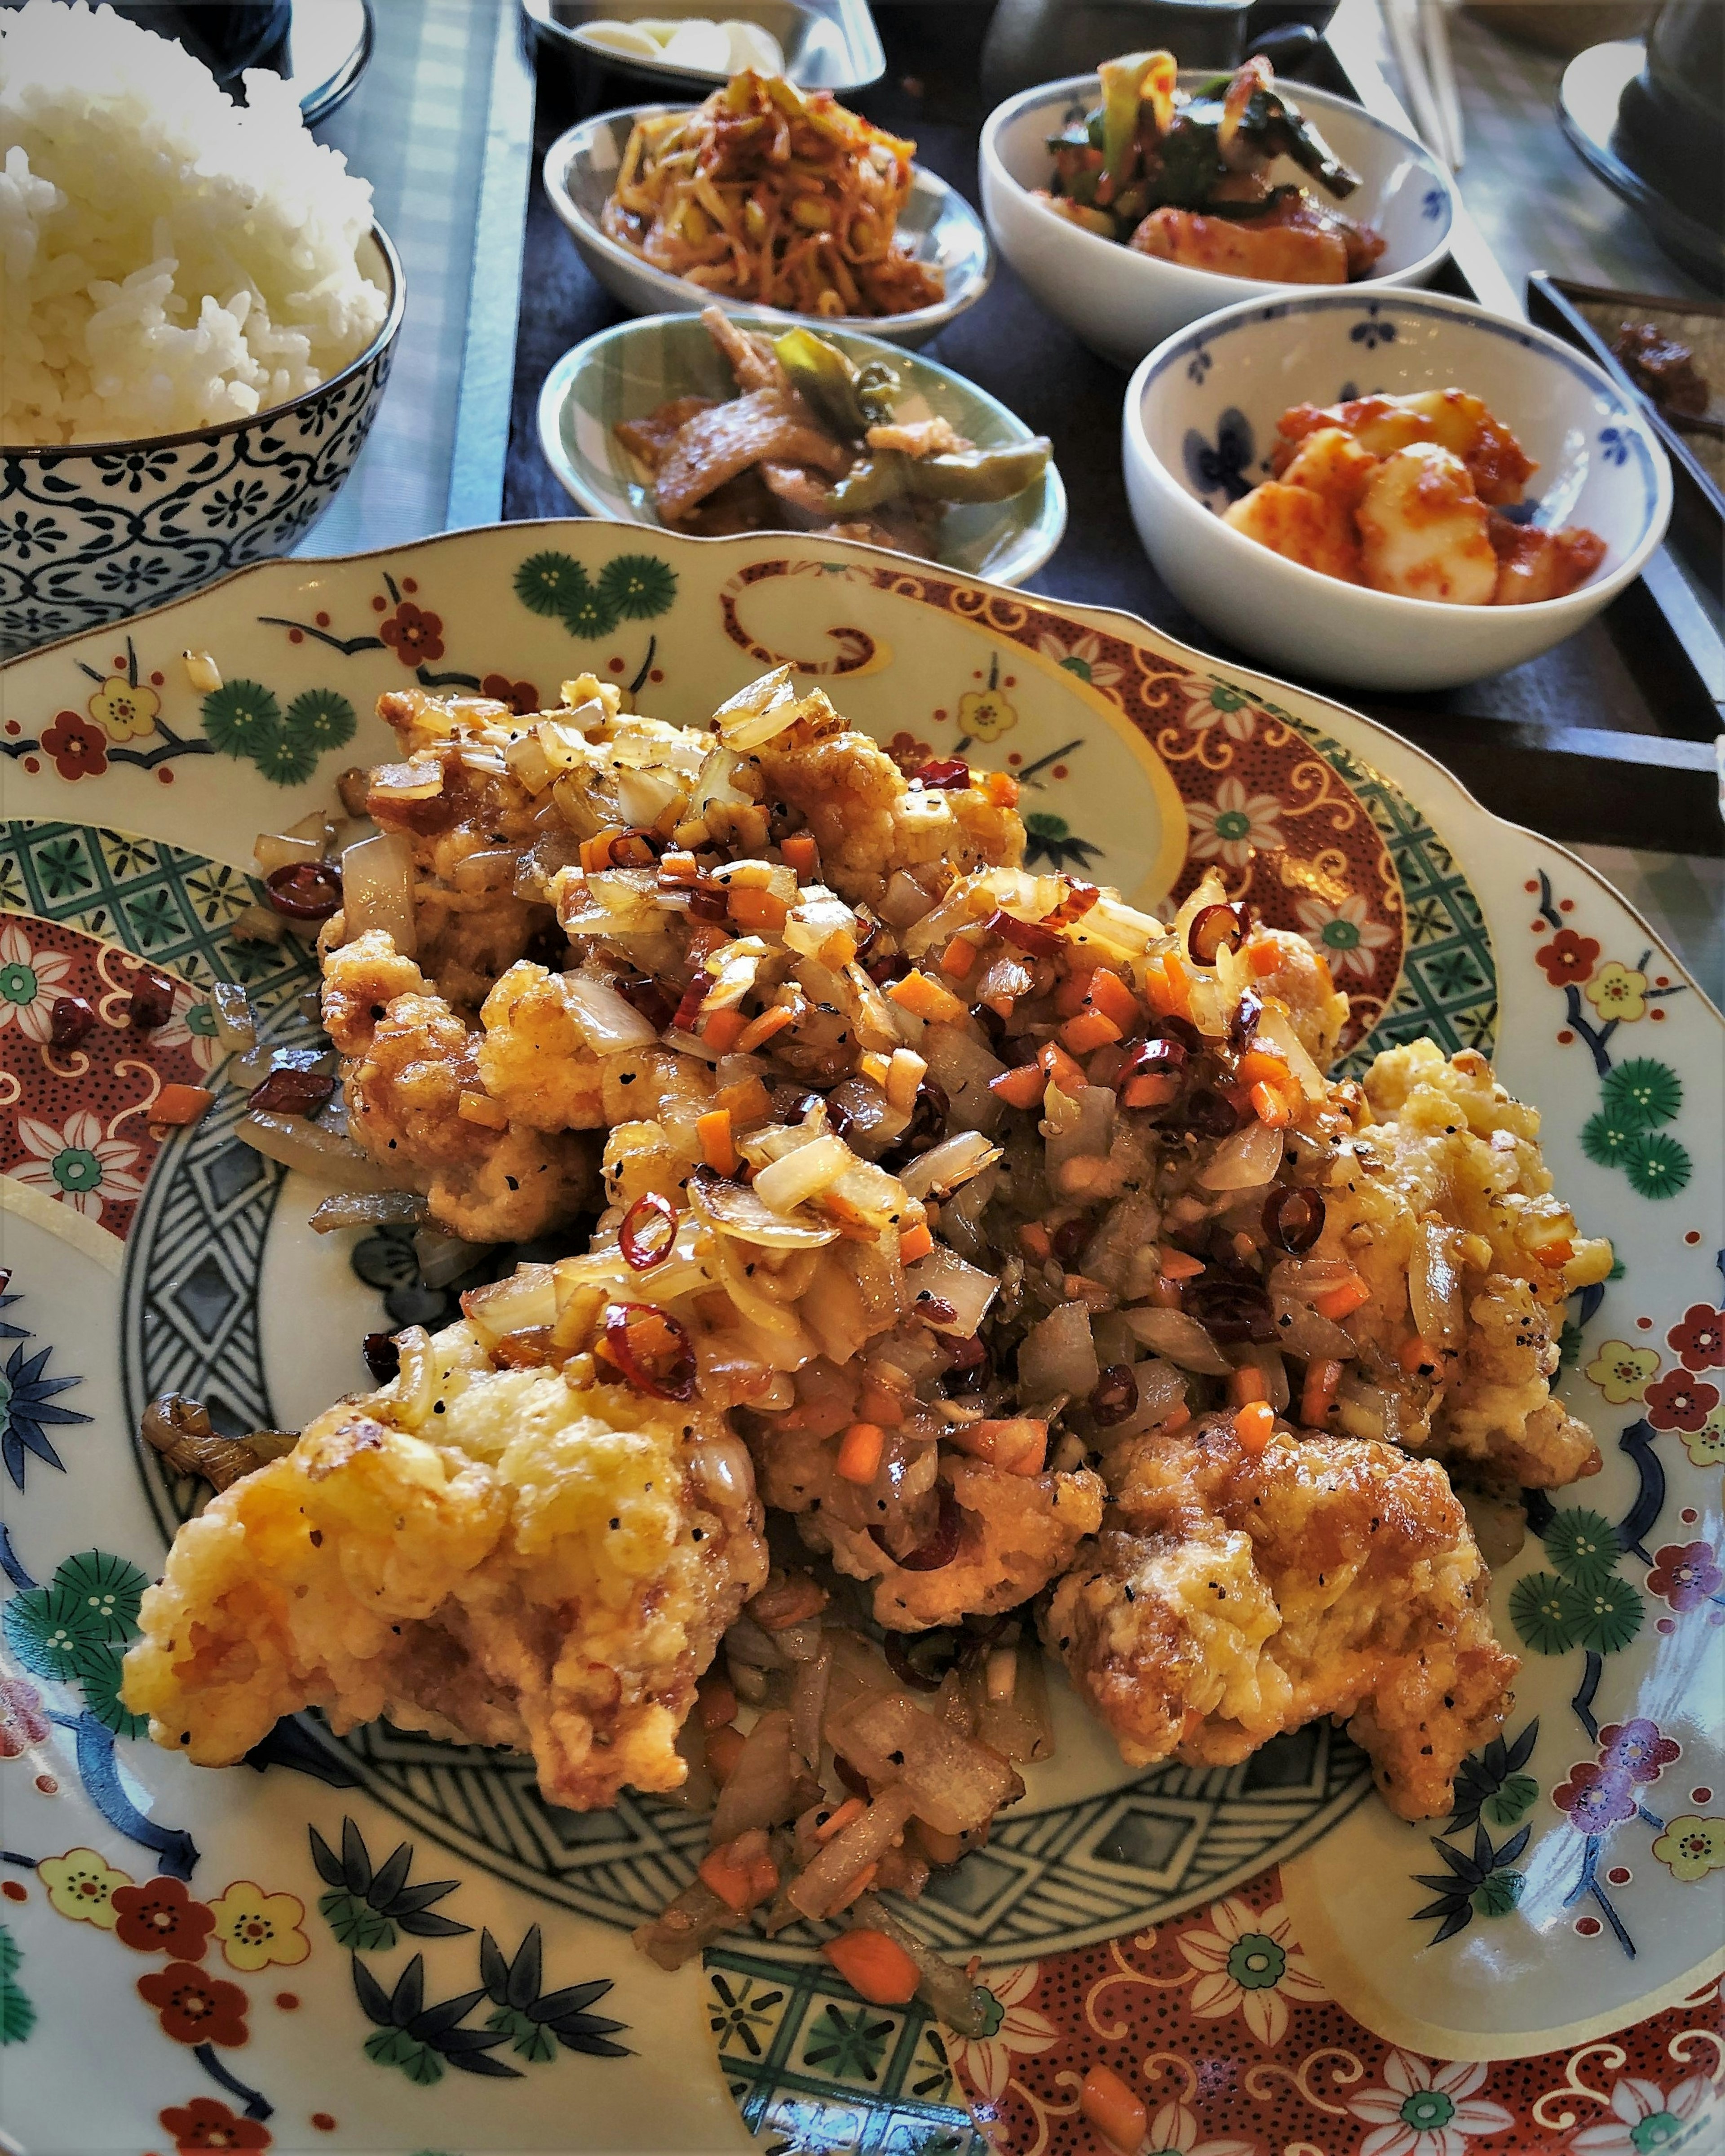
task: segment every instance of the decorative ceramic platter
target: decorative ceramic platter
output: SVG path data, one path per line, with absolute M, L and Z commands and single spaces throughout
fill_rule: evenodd
M 1110 2064 L 1147 2102 L 1150 2150 L 1203 2156 L 1618 2156 L 1720 2147 L 1719 1872 L 1725 1865 L 1722 1077 L 1722 1019 L 1626 906 L 1562 850 L 1491 818 L 1418 751 L 1331 704 L 1212 663 L 1123 616 L 1027 599 L 867 551 L 771 537 L 700 542 L 581 521 L 476 531 L 350 561 L 273 562 L 131 625 L 37 653 L 1 675 L 0 1191 L 7 1280 L 0 1367 L 0 2119 L 30 2156 L 203 2149 L 457 2152 L 747 2148 L 982 2154 L 981 2132 L 1014 2156 L 1100 2147 L 1076 2112 L 1086 2066 Z M 362 1335 L 443 1312 L 395 1235 L 316 1236 L 305 1224 L 321 1192 L 237 1142 L 235 1090 L 189 1131 L 151 1127 L 159 1089 L 212 1071 L 211 981 L 244 982 L 275 1040 L 305 1031 L 304 952 L 235 941 L 253 838 L 325 803 L 337 771 L 386 749 L 374 697 L 410 680 L 538 704 L 592 668 L 663 716 L 691 721 L 783 657 L 906 758 L 955 752 L 1019 776 L 1034 855 L 1153 900 L 1214 863 L 1235 894 L 1323 946 L 1372 1043 L 1423 1034 L 1491 1051 L 1510 1087 L 1543 1108 L 1548 1161 L 1587 1228 L 1614 1236 L 1619 1271 L 1573 1306 L 1563 1391 L 1599 1436 L 1604 1471 L 1534 1508 L 1527 1547 L 1495 1583 L 1497 1624 L 1524 1664 L 1504 1736 L 1466 1762 L 1453 1816 L 1407 1826 L 1371 1797 L 1362 1758 L 1327 1725 L 1284 1738 L 1235 1768 L 1127 1770 L 1062 1692 L 1057 1751 L 985 1848 L 933 1885 L 916 1920 L 952 1956 L 976 1957 L 999 2011 L 986 2036 L 947 2041 L 921 2010 L 864 2005 L 800 1936 L 735 1937 L 674 1978 L 644 1963 L 627 1933 L 691 1875 L 701 1823 L 653 1800 L 582 1816 L 546 1807 L 522 1762 L 369 1727 L 339 1741 L 312 1716 L 282 1724 L 244 1766 L 204 1773 L 149 1744 L 116 1696 L 141 1590 L 192 1500 L 133 1441 L 142 1405 L 169 1385 L 205 1398 L 224 1427 L 292 1426 L 364 1378 Z M 178 983 L 168 1023 L 141 1034 L 126 1015 L 144 965 Z M 82 995 L 101 1024 L 69 1054 L 49 1040 L 54 998 Z M 213 652 L 226 685 L 198 696 L 179 654 Z

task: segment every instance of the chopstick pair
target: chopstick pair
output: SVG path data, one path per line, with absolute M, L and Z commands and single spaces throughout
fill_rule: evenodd
M 1406 89 L 1414 121 L 1421 137 L 1453 172 L 1461 169 L 1465 155 L 1463 119 L 1449 34 L 1447 0 L 1379 0 L 1387 33 Z

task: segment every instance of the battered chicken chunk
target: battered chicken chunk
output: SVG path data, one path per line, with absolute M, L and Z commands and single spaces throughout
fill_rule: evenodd
M 1101 1536 L 1084 1546 L 1042 1614 L 1043 1635 L 1134 1767 L 1174 1756 L 1197 1766 L 1234 1763 L 1278 1733 L 1325 1715 L 1343 1718 L 1371 1757 L 1378 1786 L 1398 1815 L 1414 1820 L 1447 1810 L 1459 1762 L 1504 1722 L 1517 1663 L 1493 1638 L 1487 1609 L 1489 1576 L 1441 1468 L 1380 1443 L 1310 1435 L 1279 1426 L 1260 1454 L 1248 1452 L 1225 1415 L 1118 1447 L 1108 1463 L 1116 1496 Z
M 400 1727 L 532 1753 L 547 1799 L 578 1810 L 612 1804 L 622 1788 L 671 1790 L 685 1778 L 675 1740 L 721 1632 L 766 1579 L 767 1561 L 747 1454 L 708 1411 L 652 1402 L 616 1384 L 575 1389 L 558 1369 L 498 1368 L 465 1321 L 430 1338 L 416 1328 L 403 1335 L 400 1376 L 376 1394 L 341 1402 L 310 1424 L 291 1453 L 235 1482 L 177 1536 L 163 1580 L 146 1593 L 125 1677 L 126 1698 L 161 1743 L 207 1766 L 236 1762 L 285 1714 L 316 1705 L 340 1732 L 382 1715 Z

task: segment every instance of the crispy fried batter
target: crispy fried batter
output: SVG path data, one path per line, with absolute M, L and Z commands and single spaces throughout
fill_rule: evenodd
M 1442 1469 L 1382 1444 L 1278 1431 L 1260 1456 L 1248 1455 L 1225 1416 L 1122 1446 L 1109 1462 L 1117 1495 L 1101 1537 L 1086 1545 L 1044 1612 L 1043 1635 L 1134 1766 L 1175 1755 L 1195 1765 L 1240 1761 L 1276 1734 L 1324 1715 L 1351 1717 L 1350 1732 L 1368 1750 L 1385 1799 L 1404 1818 L 1421 1819 L 1447 1809 L 1459 1761 L 1503 1722 L 1517 1661 L 1495 1642 L 1486 1604 L 1490 1579 Z
M 207 1766 L 237 1761 L 285 1713 L 317 1705 L 340 1732 L 377 1716 L 444 1738 L 531 1752 L 547 1799 L 579 1810 L 614 1803 L 620 1789 L 673 1789 L 685 1778 L 674 1741 L 721 1632 L 766 1578 L 767 1561 L 747 1455 L 711 1413 L 657 1404 L 615 1386 L 574 1390 L 554 1368 L 498 1369 L 465 1322 L 437 1335 L 403 1334 L 402 1375 L 377 1394 L 341 1403 L 309 1425 L 293 1452 L 238 1481 L 178 1533 L 163 1580 L 144 1596 L 141 1639 L 127 1656 L 125 1695 L 158 1740 Z

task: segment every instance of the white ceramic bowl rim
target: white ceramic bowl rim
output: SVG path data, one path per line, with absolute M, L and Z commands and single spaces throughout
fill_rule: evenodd
M 791 322 L 805 321 L 866 335 L 877 334 L 881 322 L 891 322 L 898 331 L 938 328 L 981 298 L 992 284 L 996 262 L 994 245 L 981 218 L 965 198 L 927 167 L 912 162 L 914 179 L 935 196 L 952 203 L 982 241 L 981 270 L 956 293 L 949 292 L 938 305 L 879 316 L 803 315 L 703 290 L 703 302 L 719 305 L 728 313 L 749 311 Z M 588 244 L 623 268 L 668 293 L 703 290 L 648 262 L 644 256 L 614 240 L 573 196 L 567 186 L 567 174 L 577 151 L 601 129 L 669 113 L 686 112 L 697 108 L 685 105 L 649 104 L 596 114 L 566 130 L 547 149 L 542 169 L 546 190 L 560 213 L 578 223 Z
M 229 421 L 157 436 L 55 444 L 15 444 L 0 443 L 0 459 L 28 459 L 53 462 L 75 457 L 121 455 L 177 447 L 197 441 L 216 441 L 240 430 L 300 409 L 349 380 L 389 345 L 401 326 L 405 305 L 405 278 L 398 254 L 382 227 L 374 222 L 368 234 L 377 248 L 388 275 L 388 304 L 382 324 L 366 347 L 331 376 L 281 403 Z
M 1156 380 L 1180 360 L 1239 329 L 1293 316 L 1356 308 L 1371 316 L 1385 308 L 1458 321 L 1483 333 L 1513 342 L 1561 366 L 1594 394 L 1608 399 L 1611 419 L 1634 450 L 1645 488 L 1641 529 L 1621 563 L 1562 597 L 1527 603 L 1517 613 L 1596 610 L 1602 593 L 1614 593 L 1633 580 L 1661 540 L 1671 506 L 1672 486 L 1669 463 L 1635 408 L 1601 367 L 1551 333 L 1494 314 L 1474 302 L 1448 295 L 1399 290 L 1369 295 L 1350 285 L 1284 300 L 1248 300 L 1178 331 L 1148 353 L 1135 369 L 1125 393 L 1125 421 L 1134 444 L 1158 480 L 1195 503 L 1196 498 L 1152 446 L 1143 423 L 1143 410 Z M 1447 618 L 1460 624 L 1477 618 L 1480 609 L 1449 602 L 1414 598 L 1343 583 L 1340 588 L 1369 604 L 1425 622 Z M 1273 558 L 1314 584 L 1333 589 L 1340 581 L 1278 554 Z M 1272 550 L 1224 525 L 1230 538 L 1259 555 Z
M 1405 266 L 1378 270 L 1339 290 L 1356 291 L 1364 285 L 1417 281 L 1436 268 L 1450 252 L 1457 204 L 1454 178 L 1421 142 L 1347 99 L 1300 84 L 1298 102 L 1315 110 L 1341 113 L 1400 145 L 1425 171 L 1443 195 L 1443 210 L 1430 249 Z M 999 151 L 999 137 L 1009 123 L 1040 104 L 1077 103 L 1090 87 L 1100 90 L 1099 77 L 1092 71 L 1026 89 L 1003 102 L 986 119 L 980 136 L 979 160 L 990 174 L 1045 217 L 1057 218 L 1008 171 Z M 1132 261 L 1153 262 L 1158 274 L 1208 292 L 1223 274 L 1136 254 L 1124 245 L 1074 225 L 1069 227 L 1083 239 Z M 1229 277 L 1255 293 L 1307 291 L 1311 286 Z M 1224 69 L 1183 69 L 1180 74 L 1212 80 Z

